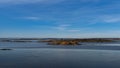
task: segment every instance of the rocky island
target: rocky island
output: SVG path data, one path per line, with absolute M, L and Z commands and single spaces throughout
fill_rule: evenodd
M 45 42 L 49 44 L 47 45 L 81 45 L 81 43 L 87 42 L 87 43 L 91 42 L 92 43 L 103 43 L 107 42 L 105 43 L 115 42 L 113 40 L 109 39 L 53 39 L 49 40 L 45 40 L 41 42 Z
M 48 45 L 80 45 L 78 41 L 72 40 L 53 40 L 49 42 L 48 41 Z

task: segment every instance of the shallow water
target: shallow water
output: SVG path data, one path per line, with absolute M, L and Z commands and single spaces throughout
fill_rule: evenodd
M 72 46 L 67 47 L 61 46 L 52 46 L 46 45 L 44 43 L 40 43 L 45 45 L 42 45 L 41 45 L 37 43 L 11 43 L 13 44 L 7 43 L 2 43 L 1 45 L 0 43 L 0 48 L 4 48 L 3 47 L 7 48 L 11 48 L 14 50 L 4 51 L 0 50 L 0 68 L 120 68 L 120 53 L 119 49 L 120 47 L 118 45 L 116 48 L 108 46 L 83 46 L 85 45 L 81 46 L 74 47 Z

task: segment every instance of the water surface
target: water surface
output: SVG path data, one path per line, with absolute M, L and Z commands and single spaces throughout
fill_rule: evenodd
M 74 46 L 76 47 L 71 46 L 67 47 L 63 46 L 55 46 L 47 45 L 44 43 L 1 43 L 0 46 L 0 48 L 11 48 L 14 50 L 4 51 L 0 50 L 0 68 L 120 68 L 120 47 L 118 46 L 93 46 L 89 45 L 85 46 L 84 45 L 80 46 Z

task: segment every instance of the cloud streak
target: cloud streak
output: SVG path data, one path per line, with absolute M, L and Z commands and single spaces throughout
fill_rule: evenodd
M 0 4 L 4 4 L 2 5 L 7 4 L 5 5 L 10 4 L 23 4 L 36 3 L 44 4 L 57 3 L 64 1 L 65 0 L 0 0 Z
M 32 17 L 24 17 L 21 19 L 33 20 L 40 20 L 40 18 L 38 17 L 34 17 L 30 16 Z
M 61 31 L 66 31 L 64 30 L 68 29 L 69 26 L 72 26 L 67 24 L 64 24 L 60 25 L 56 27 L 53 28 Z
M 120 17 L 114 16 L 113 17 L 107 16 L 109 17 L 104 17 L 103 21 L 107 23 L 116 23 L 120 22 Z
M 80 30 L 78 29 L 72 28 L 72 25 L 68 24 L 64 24 L 60 25 L 56 27 L 53 28 L 56 29 L 60 31 L 71 32 L 80 32 Z

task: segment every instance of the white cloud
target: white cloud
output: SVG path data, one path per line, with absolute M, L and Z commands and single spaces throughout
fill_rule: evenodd
M 58 26 L 63 27 L 68 27 L 72 25 L 67 24 L 63 24 Z
M 56 27 L 54 27 L 55 29 L 65 31 L 63 30 L 69 29 L 67 28 L 72 25 L 67 24 L 63 24 L 61 25 L 60 25 Z
M 119 23 L 120 21 L 120 16 L 118 15 L 105 15 L 101 16 L 97 18 L 96 17 L 96 21 L 106 23 Z
M 72 30 L 68 30 L 68 32 L 79 32 L 81 30 L 73 29 Z
M 5 3 L 7 4 L 8 3 L 14 4 L 27 3 L 32 3 L 39 2 L 43 2 L 45 0 L 0 0 L 0 3 L 6 4 Z
M 67 28 L 63 27 L 55 27 L 55 29 L 60 30 L 65 30 Z
M 47 3 L 45 4 L 52 3 L 58 3 L 63 1 L 65 0 L 0 0 L 0 4 L 4 4 L 8 5 L 9 4 L 21 4 L 34 3 L 39 3 L 43 4 Z
M 0 0 L 0 5 L 3 4 L 7 4 L 5 5 L 12 4 L 24 4 L 31 3 L 35 3 L 48 4 L 59 3 L 64 1 L 68 1 L 66 0 Z M 84 3 L 89 2 L 97 2 L 101 0 L 77 0 L 83 3 L 86 2 Z
M 40 20 L 40 18 L 38 17 L 23 17 L 23 19 L 34 20 Z
M 87 20 L 89 21 L 89 25 L 92 25 L 98 23 L 109 23 L 107 24 L 112 23 L 120 23 L 120 14 L 116 15 L 117 14 L 113 14 L 109 15 L 101 15 L 93 17 L 91 20 Z
M 64 24 L 60 25 L 56 27 L 53 28 L 61 31 L 70 32 L 81 32 L 79 31 L 81 30 L 77 29 L 71 27 L 72 25 L 67 24 Z
M 120 17 L 116 17 L 114 18 L 108 18 L 104 19 L 105 22 L 110 23 L 120 22 Z
M 101 0 L 79 0 L 82 2 L 99 2 Z

